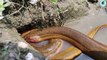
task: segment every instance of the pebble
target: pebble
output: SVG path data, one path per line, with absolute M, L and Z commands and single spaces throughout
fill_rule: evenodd
M 25 57 L 26 60 L 34 60 L 34 57 L 32 53 L 28 53 Z
M 32 4 L 36 4 L 38 0 L 30 0 L 31 5 Z
M 22 42 L 18 42 L 18 47 L 25 48 L 29 47 L 28 46 L 26 43 Z

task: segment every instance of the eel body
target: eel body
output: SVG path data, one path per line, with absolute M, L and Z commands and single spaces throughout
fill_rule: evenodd
M 54 34 L 52 35 L 54 36 L 47 36 L 50 37 L 59 38 L 66 41 L 70 43 L 81 50 L 81 51 L 85 53 L 91 57 L 97 60 L 107 60 L 107 46 L 103 44 L 99 43 L 101 42 L 96 41 L 91 38 L 90 38 L 87 36 L 73 29 L 65 27 L 53 27 L 51 28 L 47 28 L 37 32 L 36 33 L 34 32 L 27 34 L 25 37 L 26 40 L 35 40 L 37 39 L 31 37 L 40 36 L 46 34 Z M 55 34 L 58 34 L 58 36 L 54 35 Z
M 27 41 L 28 43 L 41 53 L 45 56 L 50 57 L 50 56 L 55 54 L 59 51 L 63 44 L 63 41 L 60 39 L 51 39 L 46 42 L 48 43 L 44 42 L 47 44 L 43 45 L 45 44 L 41 45 L 41 43 L 36 43 L 37 41 L 41 42 L 38 40 L 34 41 L 36 40 L 32 41 Z M 25 32 L 21 35 L 24 39 L 26 36 L 27 35 L 30 33 L 33 34 L 31 33 L 35 33 L 39 31 L 40 30 L 35 29 L 31 29 L 33 30 L 30 30 L 26 32 Z M 43 34 L 45 35 L 38 36 L 36 37 L 41 37 L 42 41 L 46 39 L 47 41 L 47 37 L 50 38 L 47 36 L 53 36 L 53 34 Z
M 43 55 L 49 57 L 47 56 L 53 55 L 58 52 L 59 52 L 59 51 L 61 48 L 63 44 L 63 41 L 60 39 L 53 39 L 49 41 L 51 42 L 46 45 L 40 47 L 39 48 L 37 44 L 37 47 L 35 43 L 30 43 L 31 45 L 32 46 L 43 54 Z

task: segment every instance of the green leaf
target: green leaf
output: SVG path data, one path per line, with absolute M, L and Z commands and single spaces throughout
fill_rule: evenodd
M 50 0 L 53 4 L 57 4 L 58 0 Z
M 0 4 L 0 8 L 4 7 L 5 6 Z
M 0 12 L 1 12 L 5 9 L 3 3 L 5 2 L 2 0 L 0 0 Z
M 4 6 L 3 5 L 4 1 L 2 0 L 0 0 L 0 8 Z
M 0 12 L 1 12 L 6 9 L 4 7 L 0 7 Z

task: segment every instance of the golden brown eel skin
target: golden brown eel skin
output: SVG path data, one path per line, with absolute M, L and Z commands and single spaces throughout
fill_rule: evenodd
M 73 29 L 65 27 L 51 27 L 53 28 L 48 28 L 44 29 L 41 31 L 35 33 L 34 31 L 33 34 L 28 34 L 25 39 L 28 40 L 26 39 L 31 39 L 32 37 L 46 34 L 60 34 L 70 38 L 70 39 L 74 40 L 74 42 L 72 41 L 65 40 L 67 41 L 75 46 L 81 50 L 82 50 L 82 52 L 86 53 L 88 55 L 93 58 L 97 60 L 107 60 L 107 46 L 96 41 L 91 38 L 90 38 L 87 36 Z M 66 39 L 61 38 L 64 40 Z

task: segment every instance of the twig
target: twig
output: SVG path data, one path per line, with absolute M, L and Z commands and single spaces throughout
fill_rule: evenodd
M 21 9 L 24 8 L 24 4 L 26 4 L 24 2 L 26 1 L 22 0 L 23 2 L 23 3 L 20 8 L 16 11 L 8 15 L 7 15 L 3 17 L 7 17 L 15 14 L 19 12 L 20 12 Z M 20 5 L 20 4 L 12 2 L 11 3 L 15 4 Z

